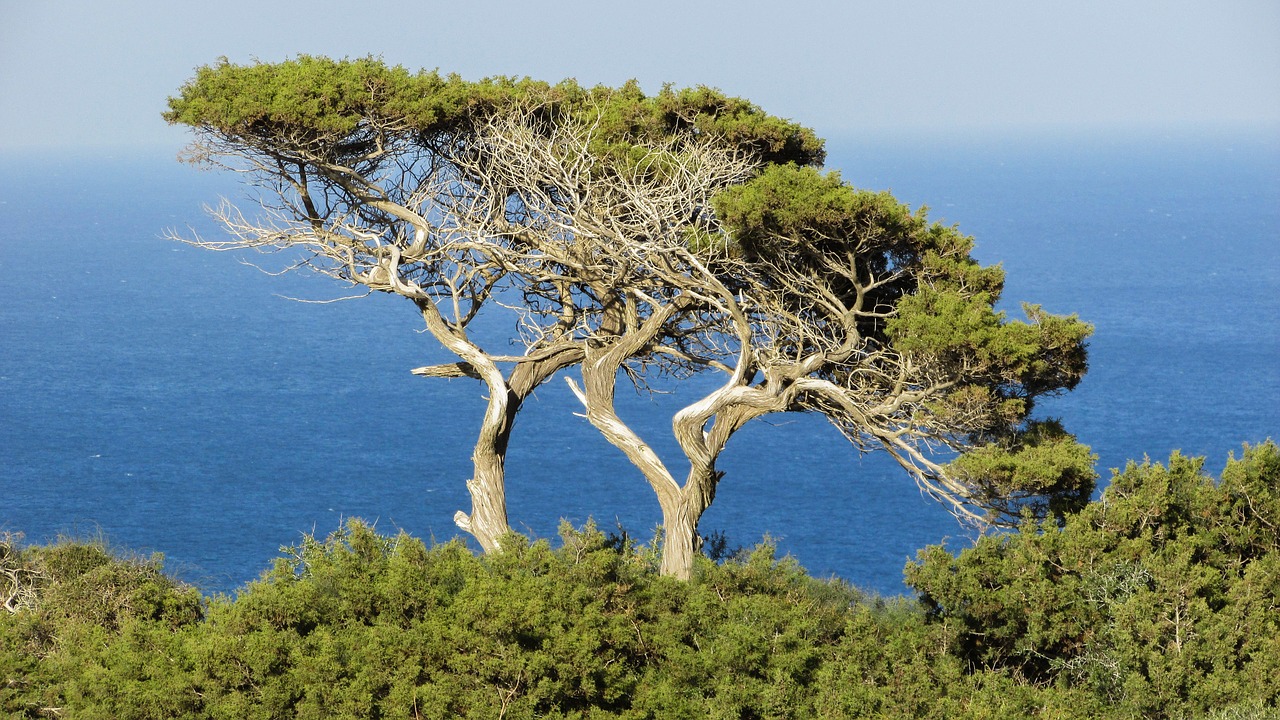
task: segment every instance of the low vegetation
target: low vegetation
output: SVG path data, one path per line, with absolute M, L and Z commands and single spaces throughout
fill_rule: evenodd
M 428 547 L 410 535 L 385 536 L 357 521 L 326 538 L 307 537 L 234 596 L 207 597 L 164 574 L 159 558 L 126 557 L 95 541 L 23 546 L 12 535 L 0 539 L 0 714 L 21 718 L 1013 718 L 1277 718 L 1280 687 L 1280 448 L 1268 441 L 1231 460 L 1218 481 L 1204 474 L 1201 461 L 1174 455 L 1167 464 L 1131 464 L 1083 511 L 1055 521 L 1028 521 L 1015 533 L 987 536 L 956 555 L 931 546 L 906 570 L 917 599 L 871 597 L 842 582 L 814 579 L 767 544 L 719 563 L 701 558 L 691 583 L 659 575 L 660 548 L 587 528 L 564 528 L 559 546 L 508 535 L 502 553 L 477 557 L 459 541 Z

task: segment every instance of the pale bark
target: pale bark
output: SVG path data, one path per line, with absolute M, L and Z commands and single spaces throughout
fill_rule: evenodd
M 691 507 L 689 503 L 680 501 L 661 503 L 663 515 L 663 537 L 662 552 L 659 572 L 663 575 L 685 581 L 692 579 L 694 561 L 700 550 L 701 546 L 698 523 L 703 510 Z
M 706 214 L 712 197 L 718 190 L 743 178 L 753 167 L 749 160 L 715 148 L 713 143 L 684 138 L 668 147 L 655 148 L 653 161 L 669 170 L 661 177 L 652 176 L 645 161 L 633 167 L 604 167 L 589 155 L 590 135 L 581 128 L 539 126 L 518 118 L 508 118 L 493 127 L 490 142 L 503 149 L 483 169 L 518 186 L 523 206 L 543 208 L 537 222 L 560 233 L 565 244 L 544 243 L 527 259 L 567 276 L 584 291 L 578 298 L 589 303 L 576 307 L 585 348 L 580 386 L 569 379 L 569 384 L 584 406 L 586 419 L 637 468 L 653 490 L 665 517 L 662 573 L 688 579 L 699 544 L 698 523 L 713 498 L 719 477 L 714 456 L 692 457 L 690 472 L 682 486 L 650 445 L 619 417 L 615 405 L 616 386 L 623 375 L 642 383 L 644 369 L 721 367 L 716 317 L 689 311 L 719 302 L 733 306 L 732 292 L 716 281 L 709 285 L 688 282 L 689 260 L 687 228 L 713 229 L 713 220 Z M 696 264 L 699 280 L 714 281 L 714 273 Z M 547 189 L 581 189 L 582 194 L 551 192 Z M 699 436 L 707 418 L 692 421 Z M 748 373 L 746 365 L 734 373 Z
M 490 553 L 499 551 L 502 536 L 511 531 L 508 521 L 505 491 L 505 460 L 516 418 L 525 400 L 538 387 L 558 371 L 579 361 L 582 355 L 580 347 L 568 341 L 540 355 L 541 359 L 518 362 L 508 375 L 504 375 L 494 357 L 486 353 L 443 319 L 434 303 L 422 300 L 419 304 L 427 328 L 443 345 L 464 360 L 460 363 L 416 369 L 414 373 L 425 376 L 452 377 L 462 376 L 480 378 L 488 390 L 488 401 L 472 454 L 473 476 L 465 482 L 473 503 L 470 512 L 456 511 L 454 520 L 458 527 L 474 536 L 485 551 Z

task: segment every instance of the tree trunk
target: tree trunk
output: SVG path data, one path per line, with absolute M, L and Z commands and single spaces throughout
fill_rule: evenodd
M 501 551 L 500 538 L 510 531 L 505 498 L 505 459 L 515 418 L 523 399 L 507 388 L 496 388 L 489 386 L 491 397 L 472 456 L 474 476 L 465 483 L 473 504 L 470 514 L 460 510 L 455 513 L 454 520 L 458 527 L 474 536 L 487 554 Z M 500 392 L 505 396 L 501 402 L 494 402 Z
M 678 502 L 671 502 L 659 493 L 664 515 L 664 541 L 661 573 L 685 580 L 690 579 L 695 555 L 702 545 L 698 530 L 700 518 L 711 505 L 723 473 L 716 469 L 717 460 L 730 437 L 747 422 L 762 413 L 759 406 L 744 402 L 746 389 L 736 383 L 746 382 L 739 377 L 677 413 L 673 421 L 673 431 L 690 464 L 688 476 L 678 495 Z
M 458 527 L 474 536 L 487 554 L 500 551 L 499 539 L 510 530 L 507 520 L 505 493 L 505 456 L 515 415 L 524 396 L 514 395 L 500 369 L 482 349 L 467 339 L 463 331 L 449 324 L 431 299 L 424 298 L 417 301 L 428 330 L 443 345 L 464 361 L 458 367 L 459 372 L 483 380 L 488 390 L 489 399 L 473 454 L 473 476 L 466 484 L 472 500 L 471 514 L 458 510 L 453 518 Z
M 695 556 L 700 548 L 700 537 L 698 533 L 698 517 L 693 516 L 684 502 L 681 500 L 669 506 L 663 502 L 663 541 L 660 574 L 684 581 L 691 580 Z
M 464 358 L 463 362 L 418 368 L 412 371 L 421 376 L 451 378 L 468 377 L 482 380 L 487 386 L 490 398 L 472 454 L 473 476 L 466 484 L 472 500 L 471 514 L 458 510 L 453 520 L 463 530 L 475 537 L 487 554 L 501 551 L 500 538 L 509 531 L 505 495 L 505 458 L 516 419 L 525 399 L 539 386 L 558 371 L 579 361 L 583 351 L 570 341 L 544 352 L 540 359 L 521 362 L 504 379 L 493 362 L 476 347 L 451 334 L 428 310 L 423 310 L 429 321 L 449 342 L 444 343 Z
M 700 518 L 711 505 L 722 474 L 709 465 L 692 467 L 684 485 L 676 494 L 659 493 L 659 501 L 662 508 L 664 537 L 660 573 L 686 581 L 691 579 L 694 559 L 702 547 L 702 539 L 699 533 Z

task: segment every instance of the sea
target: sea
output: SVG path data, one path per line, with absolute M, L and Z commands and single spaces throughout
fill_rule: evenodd
M 285 272 L 281 256 L 205 251 L 164 239 L 167 230 L 218 237 L 202 204 L 245 197 L 238 178 L 179 164 L 175 148 L 161 147 L 0 152 L 0 529 L 43 544 L 63 537 L 102 538 L 123 552 L 164 555 L 166 570 L 210 593 L 233 593 L 269 568 L 282 547 L 330 532 L 352 517 L 439 543 L 459 535 L 451 516 L 470 507 L 464 487 L 485 394 L 478 382 L 414 377 L 410 368 L 453 359 L 436 346 L 410 304 L 388 295 L 325 303 L 352 293 L 325 277 Z M 1172 452 L 1205 457 L 1205 472 L 1218 474 L 1232 453 L 1280 434 L 1280 135 L 1272 131 L 1180 131 L 848 136 L 830 141 L 828 167 L 858 187 L 883 190 L 974 237 L 980 262 L 1002 264 L 1008 275 L 1003 307 L 1016 317 L 1025 301 L 1093 323 L 1089 374 L 1076 391 L 1040 404 L 1040 415 L 1058 418 L 1097 454 L 1101 484 L 1130 461 L 1166 461 Z M 818 577 L 839 577 L 870 593 L 910 595 L 902 570 L 921 548 L 940 543 L 959 551 L 979 535 L 929 498 L 883 454 L 860 455 L 819 417 L 783 415 L 757 420 L 734 437 L 720 463 L 726 475 L 701 527 L 745 548 L 767 540 Z M 588 523 L 648 542 L 661 518 L 656 499 L 640 475 L 587 424 L 562 378 L 540 388 L 519 419 L 508 458 L 509 507 L 512 527 L 534 538 L 555 538 L 560 522 Z M 650 395 L 624 392 L 623 415 L 678 469 L 669 416 L 711 382 L 700 378 Z M 488 318 L 480 337 L 505 353 L 506 321 Z

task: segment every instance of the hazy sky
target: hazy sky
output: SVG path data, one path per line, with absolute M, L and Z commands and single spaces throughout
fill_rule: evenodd
M 773 113 L 803 121 L 828 138 L 862 132 L 1109 126 L 1244 125 L 1280 128 L 1280 1 L 1140 0 L 977 0 L 973 2 L 749 0 L 721 1 L 674 0 L 511 3 L 488 1 L 273 2 L 269 0 L 129 0 L 0 0 L 0 150 L 39 146 L 141 143 L 180 146 L 186 135 L 159 119 L 166 100 L 200 66 L 224 55 L 236 62 L 280 60 L 301 53 L 341 56 L 381 55 L 388 63 L 457 72 L 470 79 L 501 73 L 616 85 L 634 76 L 650 91 L 666 83 L 711 85 L 751 99 Z

